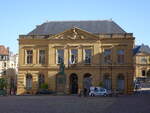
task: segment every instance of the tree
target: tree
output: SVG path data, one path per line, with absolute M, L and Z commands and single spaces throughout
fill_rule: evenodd
M 0 90 L 3 90 L 7 88 L 7 82 L 4 78 L 0 78 Z
M 99 82 L 99 87 L 103 87 L 103 82 Z
M 41 84 L 40 88 L 43 89 L 48 89 L 48 84 L 44 83 L 45 84 Z

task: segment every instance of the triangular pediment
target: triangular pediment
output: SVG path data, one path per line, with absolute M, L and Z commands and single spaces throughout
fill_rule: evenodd
M 74 40 L 87 40 L 85 39 L 89 40 L 87 39 L 91 40 L 93 39 L 94 40 L 98 40 L 99 39 L 98 36 L 97 36 L 93 34 L 83 30 L 79 28 L 73 27 L 75 28 L 72 28 L 63 32 L 57 34 L 50 37 L 48 38 L 51 39 L 63 39 L 67 40 L 65 39 Z

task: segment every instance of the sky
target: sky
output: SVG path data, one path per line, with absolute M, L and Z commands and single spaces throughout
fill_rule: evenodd
M 26 34 L 33 30 L 36 26 L 41 24 L 47 21 L 80 20 L 107 20 L 111 19 L 117 23 L 120 26 L 127 32 L 129 33 L 133 33 L 134 37 L 136 38 L 135 41 L 136 44 L 142 44 L 150 45 L 150 0 L 0 0 L 0 45 L 5 45 L 6 47 L 9 46 L 10 50 L 14 53 L 18 53 L 18 43 L 17 39 L 19 38 L 19 35 Z

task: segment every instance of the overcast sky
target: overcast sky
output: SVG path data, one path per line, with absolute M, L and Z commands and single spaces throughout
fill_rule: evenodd
M 50 21 L 61 20 L 107 20 L 111 19 L 121 26 L 126 32 L 133 33 L 136 38 L 136 44 L 140 44 L 143 43 L 149 45 L 150 45 L 150 0 L 0 0 L 0 45 L 2 45 L 9 46 L 11 51 L 15 53 L 19 52 L 18 51 L 18 42 L 17 40 L 20 34 L 26 34 L 32 30 L 38 25 L 43 23 L 48 20 Z

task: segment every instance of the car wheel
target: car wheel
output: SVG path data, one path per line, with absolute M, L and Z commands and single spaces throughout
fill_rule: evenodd
M 96 96 L 93 94 L 91 94 L 91 96 Z
M 104 94 L 104 96 L 107 96 L 107 94 Z

